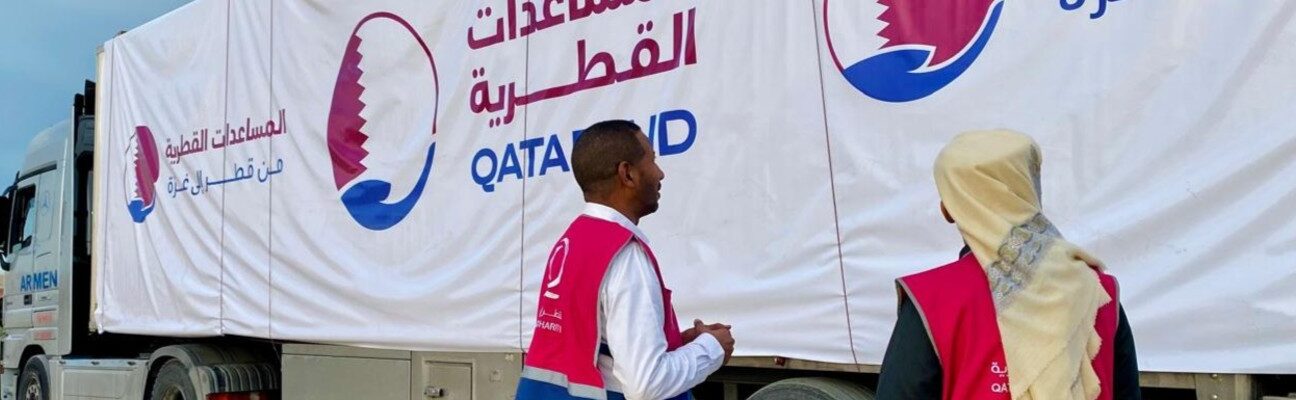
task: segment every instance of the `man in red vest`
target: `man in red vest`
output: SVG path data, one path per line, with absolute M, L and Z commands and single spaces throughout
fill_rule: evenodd
M 517 400 L 548 399 L 691 399 L 688 391 L 722 366 L 732 354 L 734 341 L 728 325 L 694 322 L 694 327 L 681 333 L 672 304 L 671 291 L 667 289 L 645 235 L 636 227 L 639 219 L 657 210 L 663 173 L 656 163 L 654 152 L 644 132 L 631 121 L 614 120 L 597 123 L 584 130 L 575 143 L 572 153 L 573 174 L 585 197 L 586 207 L 552 248 L 541 286 L 535 331 L 517 392 Z
M 991 131 L 960 134 L 940 152 L 934 167 L 942 212 L 948 221 L 956 224 L 966 246 L 958 261 L 897 280 L 900 304 L 898 321 L 884 358 L 877 399 L 1023 399 L 1046 400 L 1141 399 L 1133 338 L 1118 299 L 1118 286 L 1099 261 L 1065 239 L 1042 213 L 1039 148 L 1029 136 L 1009 131 Z

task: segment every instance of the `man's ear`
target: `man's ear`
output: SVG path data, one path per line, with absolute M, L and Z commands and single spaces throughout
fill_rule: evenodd
M 620 185 L 627 187 L 637 187 L 639 178 L 637 172 L 632 164 L 625 161 L 620 161 L 617 166 L 617 178 Z

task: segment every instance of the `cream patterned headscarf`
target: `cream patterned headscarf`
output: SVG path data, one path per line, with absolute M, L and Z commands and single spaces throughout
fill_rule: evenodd
M 1089 265 L 1101 268 L 1101 264 L 1078 247 L 1066 241 L 1042 213 L 1040 177 L 1041 156 L 1037 145 L 1029 136 L 1011 131 L 967 132 L 956 137 L 941 151 L 935 163 L 935 179 L 942 202 L 989 279 L 1008 368 L 1009 385 L 1013 399 L 1050 400 L 1054 399 L 1091 400 L 1097 397 L 1101 386 L 1091 363 L 1102 342 L 1094 327 L 1097 309 L 1111 300 Z

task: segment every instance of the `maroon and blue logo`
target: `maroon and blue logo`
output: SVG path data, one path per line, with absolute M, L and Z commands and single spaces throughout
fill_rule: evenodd
M 829 15 L 835 7 L 860 7 L 859 3 L 850 2 L 845 5 L 825 0 L 823 13 L 826 40 L 833 61 L 846 80 L 859 91 L 875 99 L 890 102 L 908 102 L 926 97 L 942 89 L 968 70 L 987 45 L 1000 16 L 1004 0 L 970 0 L 948 1 L 910 0 L 880 0 L 876 3 L 887 9 L 875 18 L 878 24 L 886 25 L 875 33 L 885 41 L 882 45 L 860 59 L 849 59 L 842 49 L 842 42 L 860 39 L 859 37 L 840 37 L 836 47 Z
M 134 134 L 128 141 L 125 159 L 131 160 L 123 176 L 127 181 L 125 186 L 129 191 L 126 198 L 128 210 L 134 222 L 141 224 L 154 209 L 158 198 L 155 187 L 159 176 L 159 168 L 158 149 L 153 136 L 149 128 L 145 126 L 136 126 Z
M 439 99 L 439 86 L 435 62 L 427 44 L 409 23 L 397 15 L 385 12 L 377 12 L 364 17 L 355 27 L 346 46 L 336 81 L 327 126 L 327 143 L 330 154 L 334 182 L 340 193 L 340 200 L 353 219 L 363 227 L 373 230 L 385 230 L 401 222 L 414 208 L 426 187 L 435 154 L 435 141 L 429 145 L 425 153 L 407 160 L 383 158 L 384 154 L 371 154 L 365 145 L 378 134 L 364 116 L 369 102 L 374 103 L 374 99 L 362 97 L 366 89 L 362 81 L 364 76 L 362 46 L 364 32 L 373 32 L 374 41 L 370 51 L 383 51 L 400 56 L 410 54 L 419 59 L 414 63 L 427 67 L 404 70 L 426 72 L 427 76 L 412 77 L 425 80 L 430 76 L 431 91 L 430 102 L 392 102 L 394 106 L 431 108 L 430 126 L 407 128 L 382 133 L 381 140 L 404 142 L 420 141 L 436 134 L 436 115 Z M 392 181 L 368 177 L 370 168 L 366 162 L 393 162 L 401 166 L 421 166 L 421 172 L 410 191 L 398 199 L 392 198 Z M 379 73 L 369 76 L 391 78 Z M 418 90 L 413 87 L 401 87 L 405 90 Z

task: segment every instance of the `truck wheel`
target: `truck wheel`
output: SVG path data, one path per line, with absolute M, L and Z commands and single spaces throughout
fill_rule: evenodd
M 29 360 L 23 370 L 19 380 L 18 391 L 18 398 L 25 400 L 44 400 L 49 399 L 49 393 L 48 374 L 44 365 L 34 360 Z
M 152 386 L 150 400 L 199 400 L 184 364 L 176 360 L 169 360 L 159 369 Z
M 748 400 L 875 400 L 874 394 L 862 386 L 842 380 L 816 377 L 809 378 L 794 378 L 782 380 L 766 386 L 754 393 Z

